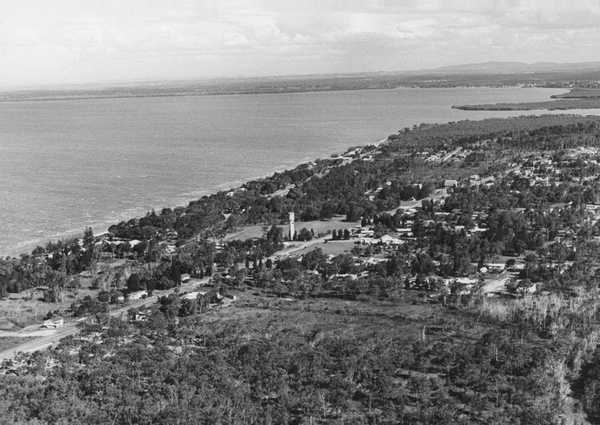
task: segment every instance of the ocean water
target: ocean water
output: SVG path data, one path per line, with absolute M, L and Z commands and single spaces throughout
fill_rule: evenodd
M 524 112 L 459 111 L 449 108 L 454 104 L 485 103 L 544 100 L 562 90 L 531 88 L 526 89 L 512 88 L 492 89 L 455 88 L 451 89 L 401 89 L 282 94 L 103 99 L 0 103 L 0 255 L 23 253 L 46 241 L 80 233 L 87 225 L 99 232 L 121 220 L 141 215 L 153 208 L 182 205 L 205 194 L 237 185 L 242 181 L 346 149 L 355 145 L 373 143 L 402 128 L 423 122 L 440 122 L 520 115 Z

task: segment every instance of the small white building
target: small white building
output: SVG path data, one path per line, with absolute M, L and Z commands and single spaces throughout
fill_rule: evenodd
M 138 300 L 144 298 L 146 295 L 147 297 L 147 291 L 143 290 L 139 291 L 136 291 L 129 293 L 129 300 Z
M 192 291 L 194 292 L 190 292 L 183 294 L 181 298 L 189 300 L 195 300 L 200 295 L 205 295 L 206 293 L 207 292 L 197 291 Z
M 505 263 L 487 263 L 487 268 L 492 272 L 500 272 L 504 271 L 505 267 Z
M 380 239 L 380 242 L 386 245 L 400 245 L 405 243 L 406 242 L 402 240 L 391 236 L 386 234 L 387 235 L 383 235 Z
M 63 326 L 64 324 L 64 320 L 61 316 L 61 318 L 45 320 L 42 325 L 42 327 L 51 329 L 55 329 Z
M 451 188 L 456 187 L 458 186 L 458 182 L 457 180 L 447 179 L 445 180 L 444 181 L 444 187 L 447 188 Z

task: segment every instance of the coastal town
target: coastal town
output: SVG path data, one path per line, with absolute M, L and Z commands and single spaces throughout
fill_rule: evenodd
M 97 236 L 87 235 L 55 249 L 39 248 L 32 253 L 30 269 L 41 263 L 58 263 L 57 256 L 67 257 L 93 251 L 90 267 L 69 277 L 62 288 L 39 285 L 6 297 L 8 301 L 39 298 L 65 306 L 64 310 L 48 310 L 46 320 L 37 323 L 44 328 L 59 328 L 73 316 L 83 316 L 87 310 L 108 312 L 117 307 L 123 312 L 123 307 L 152 295 L 154 291 L 178 290 L 180 298 L 206 305 L 205 299 L 222 300 L 222 288 L 258 287 L 267 288 L 278 287 L 278 296 L 299 294 L 287 288 L 297 279 L 320 279 L 326 287 L 343 286 L 345 282 L 393 276 L 399 289 L 422 291 L 432 300 L 446 302 L 451 297 L 480 294 L 486 297 L 510 298 L 549 294 L 548 279 L 542 279 L 542 274 L 555 277 L 567 274 L 576 266 L 578 245 L 600 243 L 600 202 L 597 192 L 600 153 L 597 147 L 579 146 L 560 150 L 532 150 L 526 153 L 509 152 L 480 174 L 465 174 L 459 178 L 408 184 L 414 195 L 389 210 L 357 217 L 334 215 L 330 218 L 295 222 L 295 211 L 288 211 L 288 224 L 241 226 L 219 237 L 181 239 L 173 227 L 155 233 L 152 241 L 120 237 L 110 232 Z M 479 138 L 463 146 L 441 149 L 417 150 L 410 153 L 411 160 L 433 169 L 444 167 L 462 168 L 475 158 L 486 158 L 486 152 L 501 143 L 509 143 L 511 138 Z M 371 162 L 383 152 L 375 145 L 332 156 L 333 168 L 348 166 L 356 161 Z M 398 181 L 384 180 L 383 184 L 363 193 L 366 202 L 374 202 L 397 188 Z M 488 207 L 485 199 L 498 191 L 506 194 L 507 208 Z M 552 193 L 557 199 L 542 206 L 533 198 L 528 206 L 526 195 L 539 192 Z M 160 281 L 147 279 L 149 267 L 164 267 L 168 263 L 170 267 Z M 262 196 L 271 200 L 287 196 L 300 185 L 288 184 L 285 188 Z M 64 304 L 64 293 L 86 292 L 85 302 Z M 190 254 L 201 244 L 210 252 L 199 264 L 195 264 Z M 3 289 L 6 293 L 18 277 L 5 274 Z M 224 194 L 230 198 L 244 194 L 249 189 L 242 187 Z M 449 240 L 453 253 L 433 249 Z M 6 335 L 30 336 L 27 332 L 5 330 Z M 464 202 L 465 198 L 480 196 L 483 202 Z M 315 175 L 323 177 L 331 170 L 326 168 Z M 226 223 L 232 213 L 223 212 Z M 149 303 L 143 303 L 148 310 L 155 307 Z M 594 273 L 597 265 L 587 269 Z M 191 290 L 182 292 L 181 285 Z
M 600 425 L 600 55 L 600 0 L 573 2 L 532 0 L 306 1 L 277 0 L 93 1 L 0 1 L 0 386 L 0 425 Z
M 561 125 L 547 125 L 546 117 L 420 126 L 398 132 L 376 145 L 356 148 L 204 198 L 185 207 L 167 209 L 111 226 L 108 232 L 95 236 L 89 228 L 81 238 L 51 243 L 19 258 L 2 260 L 1 279 L 3 374 L 20 374 L 29 367 L 30 353 L 41 351 L 51 364 L 61 352 L 75 368 L 101 358 L 103 364 L 142 335 L 149 350 L 162 345 L 151 336 L 166 332 L 165 349 L 175 356 L 198 352 L 203 345 L 177 335 L 188 322 L 227 323 L 232 320 L 248 320 L 244 326 L 260 326 L 262 314 L 278 322 L 297 314 L 322 326 L 346 319 L 375 326 L 376 317 L 403 322 L 400 338 L 414 334 L 413 350 L 428 349 L 421 360 L 412 359 L 395 372 L 393 385 L 404 390 L 403 414 L 415 418 L 422 397 L 435 397 L 442 388 L 451 394 L 435 400 L 453 405 L 459 415 L 478 416 L 481 421 L 500 413 L 510 416 L 519 402 L 505 393 L 496 395 L 503 402 L 487 400 L 478 414 L 462 403 L 467 385 L 434 360 L 473 339 L 480 350 L 489 349 L 489 334 L 507 332 L 515 325 L 522 333 L 521 350 L 534 350 L 567 334 L 579 351 L 566 355 L 581 362 L 591 361 L 598 309 L 600 226 L 600 122 L 594 118 L 565 117 Z M 512 391 L 519 391 L 518 372 L 502 372 Z M 554 408 L 562 416 L 571 399 L 565 398 Z M 555 361 L 548 350 L 540 367 L 546 368 Z M 416 389 L 416 382 L 429 382 L 431 389 Z M 549 379 L 567 379 L 554 374 Z M 392 391 L 378 397 L 393 397 Z

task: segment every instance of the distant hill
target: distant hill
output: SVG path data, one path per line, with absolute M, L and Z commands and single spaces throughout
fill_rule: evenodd
M 440 67 L 429 70 L 414 71 L 421 75 L 427 73 L 448 74 L 510 74 L 560 72 L 575 72 L 600 70 L 600 62 L 561 63 L 547 62 L 537 62 L 533 63 L 492 61 L 488 62 L 456 65 Z

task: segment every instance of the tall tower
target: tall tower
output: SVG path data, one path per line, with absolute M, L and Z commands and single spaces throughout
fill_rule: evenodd
M 295 233 L 295 213 L 293 212 L 289 212 L 289 240 L 292 241 Z

